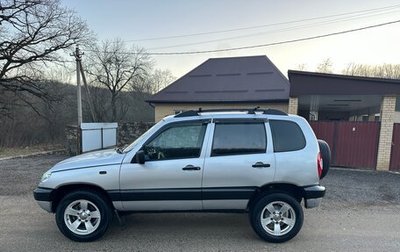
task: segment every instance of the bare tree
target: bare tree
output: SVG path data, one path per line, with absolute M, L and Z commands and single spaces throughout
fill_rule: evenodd
M 296 68 L 296 70 L 302 71 L 306 71 L 307 69 L 307 64 L 303 63 L 299 64 L 298 64 Z
M 342 72 L 343 74 L 350 75 L 361 76 L 376 77 L 387 78 L 400 79 L 400 65 L 398 64 L 390 64 L 374 65 L 360 64 L 350 63 Z
M 139 80 L 144 79 L 148 71 L 151 67 L 152 61 L 144 49 L 135 47 L 128 49 L 125 43 L 118 39 L 111 41 L 103 41 L 100 45 L 96 45 L 89 57 L 88 72 L 92 79 L 92 83 L 105 87 L 109 90 L 110 95 L 111 119 L 113 121 L 120 120 L 123 113 L 118 113 L 117 102 L 121 93 L 126 90 L 132 85 Z M 98 113 L 97 118 L 104 118 L 104 115 L 99 115 Z
M 328 59 L 323 60 L 317 67 L 316 71 L 318 72 L 325 73 L 332 73 L 333 71 L 333 64 L 331 59 L 330 58 L 326 58 Z
M 42 70 L 46 68 L 50 62 L 60 62 L 62 59 L 60 52 L 71 47 L 74 43 L 78 43 L 86 40 L 89 36 L 89 32 L 85 22 L 78 18 L 72 10 L 62 7 L 59 0 L 0 0 L 0 93 L 12 93 L 18 96 L 20 100 L 31 106 L 28 96 L 32 95 L 43 99 L 47 99 L 48 95 L 41 87 L 39 80 L 41 76 Z M 0 108 L 5 108 L 7 107 L 0 97 Z
M 140 79 L 135 79 L 131 87 L 133 91 L 143 93 L 152 94 L 156 93 L 170 84 L 174 81 L 177 79 L 175 78 L 169 70 L 167 70 L 155 69 Z
M 176 78 L 176 77 L 172 75 L 172 73 L 168 70 L 164 70 L 156 69 L 153 73 L 152 77 L 152 81 L 153 87 L 151 93 L 153 94 L 163 89 L 177 79 Z

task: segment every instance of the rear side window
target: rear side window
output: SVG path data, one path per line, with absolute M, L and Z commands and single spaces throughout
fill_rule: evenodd
M 212 151 L 211 156 L 234 155 L 254 154 L 259 153 L 265 153 L 266 149 L 266 136 L 265 127 L 264 123 L 217 123 L 215 127 Z
M 281 152 L 294 151 L 302 149 L 306 146 L 306 143 L 304 135 L 301 129 L 297 123 L 291 121 L 277 120 L 270 120 L 269 123 L 271 128 L 274 148 L 274 152 Z

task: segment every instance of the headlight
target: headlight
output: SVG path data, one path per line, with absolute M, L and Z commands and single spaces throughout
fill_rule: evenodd
M 50 179 L 50 177 L 52 173 L 49 171 L 48 171 L 44 173 L 41 179 L 41 182 L 43 182 L 47 180 L 49 177 Z

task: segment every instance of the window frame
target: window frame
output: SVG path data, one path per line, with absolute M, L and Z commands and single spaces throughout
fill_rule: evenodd
M 305 149 L 307 146 L 307 140 L 302 129 L 298 123 L 294 121 L 288 120 L 276 119 L 273 119 L 269 120 L 269 126 L 271 131 L 272 143 L 272 149 L 274 153 L 279 153 L 290 152 L 299 151 Z M 281 121 L 291 123 L 297 126 L 301 133 L 301 135 L 303 139 L 304 144 L 301 148 L 292 150 L 275 150 L 274 131 L 271 122 L 273 123 L 275 121 Z
M 239 119 L 216 119 L 213 121 L 214 127 L 213 126 L 212 140 L 210 148 L 209 155 L 211 157 L 219 157 L 230 156 L 251 155 L 263 154 L 267 153 L 268 145 L 268 137 L 266 125 L 267 119 L 260 118 L 256 118 L 250 119 L 246 118 L 242 119 L 241 118 Z M 218 124 L 243 124 L 241 125 L 250 124 L 259 124 L 263 125 L 264 130 L 263 130 L 265 138 L 265 143 L 263 151 L 250 153 L 243 153 L 221 154 L 217 154 L 213 153 L 214 146 L 215 142 L 216 130 Z
M 206 139 L 208 124 L 212 121 L 209 119 L 203 119 L 199 120 L 194 120 L 186 121 L 172 122 L 167 124 L 163 126 L 159 129 L 150 137 L 145 141 L 139 149 L 144 151 L 144 147 L 151 142 L 168 129 L 176 127 L 189 126 L 197 126 L 195 125 L 205 126 L 203 137 L 200 148 L 200 152 L 198 156 L 196 157 L 188 157 L 172 158 L 160 159 L 150 160 L 146 160 L 146 162 L 164 161 L 181 159 L 185 159 L 200 158 L 204 147 L 205 137 Z

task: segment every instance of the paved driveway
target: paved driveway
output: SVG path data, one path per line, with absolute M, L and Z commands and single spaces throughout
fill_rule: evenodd
M 90 243 L 80 243 L 72 242 L 62 236 L 56 226 L 53 215 L 42 211 L 33 200 L 31 192 L 35 187 L 42 173 L 55 163 L 66 157 L 53 155 L 48 156 L 0 161 L 0 251 L 153 251 L 400 251 L 400 175 L 387 173 L 348 171 L 341 169 L 332 170 L 322 183 L 328 188 L 327 194 L 320 208 L 305 210 L 305 219 L 302 231 L 292 240 L 283 244 L 271 244 L 261 241 L 252 230 L 245 214 L 214 214 L 204 213 L 162 214 L 138 214 L 127 216 L 125 225 L 121 227 L 115 220 L 102 240 Z

